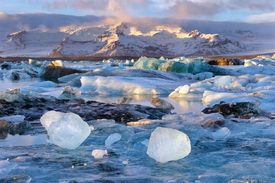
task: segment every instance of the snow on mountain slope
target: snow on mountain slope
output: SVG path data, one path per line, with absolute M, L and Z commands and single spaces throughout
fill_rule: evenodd
M 196 30 L 188 33 L 185 29 L 181 27 L 173 28 L 165 26 L 158 26 L 153 30 L 144 34 L 135 27 L 130 27 L 122 23 L 116 26 L 112 26 L 95 39 L 90 41 L 77 41 L 69 39 L 64 39 L 60 45 L 51 53 L 51 57 L 82 56 L 139 56 L 143 55 L 148 56 L 174 56 L 207 55 L 216 55 L 228 53 L 235 53 L 247 50 L 246 45 L 235 39 L 218 34 L 203 34 Z

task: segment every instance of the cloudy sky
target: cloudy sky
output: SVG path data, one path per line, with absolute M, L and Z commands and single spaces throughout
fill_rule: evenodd
M 72 15 L 77 15 L 82 16 L 89 15 L 104 16 L 131 17 L 151 17 L 164 18 L 169 17 L 181 19 L 195 19 L 202 20 L 225 21 L 250 22 L 275 22 L 275 0 L 0 0 L 0 12 L 11 14 L 24 13 L 48 13 Z

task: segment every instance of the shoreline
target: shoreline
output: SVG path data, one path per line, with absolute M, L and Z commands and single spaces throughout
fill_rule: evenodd
M 134 59 L 136 60 L 143 56 L 114 56 L 100 57 L 96 57 L 84 56 L 82 57 L 61 57 L 57 58 L 45 57 L 0 57 L 0 63 L 3 63 L 4 61 L 18 63 L 22 61 L 27 61 L 30 59 L 38 60 L 39 61 L 52 61 L 56 60 L 69 61 L 81 61 L 85 60 L 90 61 L 99 61 L 111 59 L 124 60 L 128 59 L 129 60 Z M 241 55 L 230 56 L 224 55 L 204 56 L 195 56 L 198 57 L 203 57 L 206 59 L 215 59 L 220 58 L 231 59 L 235 58 L 243 60 L 244 59 L 251 59 L 256 57 L 259 55 L 272 55 L 275 53 L 269 53 L 265 54 Z M 148 56 L 146 57 L 155 58 L 161 58 L 158 56 L 154 57 L 152 56 Z M 178 58 L 176 57 L 164 57 L 169 59 L 174 58 Z

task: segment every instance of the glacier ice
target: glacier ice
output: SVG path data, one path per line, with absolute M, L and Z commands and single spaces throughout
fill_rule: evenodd
M 63 148 L 70 149 L 74 149 L 78 147 L 89 135 L 91 131 L 91 130 L 88 124 L 81 119 L 81 117 L 76 114 L 72 113 L 63 113 L 54 111 L 50 111 L 46 113 L 40 119 L 42 124 L 48 132 L 49 138 L 50 141 L 55 144 Z
M 223 76 L 221 77 L 217 77 L 219 78 L 215 79 L 214 84 L 215 87 L 220 87 L 229 86 L 231 82 L 231 77 L 229 76 Z
M 65 114 L 66 113 L 55 111 L 50 111 L 46 113 L 40 118 L 41 123 L 46 130 L 48 130 L 48 128 L 51 124 L 52 122 L 59 121 Z
M 151 133 L 151 134 L 147 151 L 147 154 L 158 162 L 163 163 L 170 161 L 177 160 L 181 159 L 187 156 L 191 151 L 191 145 L 189 137 L 187 135 L 180 131 L 168 128 L 158 127 Z
M 107 139 L 105 141 L 105 146 L 108 147 L 109 147 L 114 143 L 118 141 L 122 138 L 121 134 L 117 133 L 112 133 L 114 134 L 109 135 Z
M 96 159 L 104 158 L 102 157 L 105 155 L 107 155 L 107 150 L 96 149 L 92 151 L 92 156 Z
M 116 76 L 112 77 L 90 76 L 82 76 L 81 79 L 81 83 L 82 85 L 80 89 L 83 93 L 91 92 L 96 93 L 102 95 L 113 95 L 148 94 L 168 94 L 174 90 L 174 88 L 178 87 L 181 83 L 179 82 L 168 80 L 158 78 L 136 77 L 120 77 Z

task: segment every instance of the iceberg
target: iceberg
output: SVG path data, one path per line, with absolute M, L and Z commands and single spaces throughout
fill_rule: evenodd
M 81 79 L 81 86 L 80 90 L 84 93 L 91 92 L 96 93 L 102 95 L 124 95 L 147 94 L 168 94 L 172 92 L 175 88 L 182 84 L 179 82 L 168 80 L 157 78 L 135 77 L 120 77 L 116 76 L 112 77 L 90 76 L 82 76 Z
M 187 156 L 191 151 L 191 145 L 189 137 L 185 134 L 184 133 L 177 130 L 171 129 L 169 128 L 157 127 L 151 134 L 147 151 L 147 154 L 158 162 L 163 163 L 170 161 L 177 160 L 181 159 Z
M 88 124 L 81 119 L 81 117 L 76 114 L 72 113 L 65 113 L 53 111 L 48 112 L 42 116 L 40 120 L 42 124 L 48 132 L 49 140 L 53 143 L 63 148 L 70 149 L 76 149 L 90 134 L 91 130 Z
M 160 64 L 165 63 L 165 61 L 154 58 L 153 58 L 142 57 L 138 59 L 135 63 L 133 67 L 137 69 L 149 69 L 158 70 L 158 69 L 160 65 Z
M 107 139 L 105 141 L 105 146 L 108 147 L 109 147 L 114 143 L 120 140 L 122 136 L 120 135 L 122 134 L 116 133 L 109 135 Z

